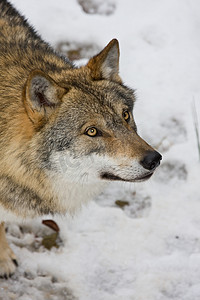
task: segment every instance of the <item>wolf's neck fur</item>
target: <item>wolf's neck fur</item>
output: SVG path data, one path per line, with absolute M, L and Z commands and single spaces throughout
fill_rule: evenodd
M 58 202 L 57 202 L 59 207 L 64 210 L 70 213 L 70 214 L 74 214 L 75 212 L 81 208 L 81 206 L 85 204 L 100 193 L 101 193 L 107 184 L 107 182 L 100 181 L 95 183 L 88 183 L 66 182 L 66 179 L 61 175 L 56 176 L 54 175 L 51 180 L 52 185 L 51 185 L 53 193 L 57 196 Z
M 72 215 L 90 200 L 101 192 L 105 186 L 105 183 L 100 182 L 95 184 L 68 183 L 62 176 L 55 176 L 54 174 L 46 186 L 43 181 L 43 187 L 38 186 L 37 192 L 34 191 L 29 187 L 18 184 L 8 177 L 0 177 L 0 190 L 1 200 L 0 209 L 4 212 L 1 217 L 1 221 L 9 221 L 9 216 L 19 218 L 25 219 L 47 214 L 64 214 L 68 213 Z

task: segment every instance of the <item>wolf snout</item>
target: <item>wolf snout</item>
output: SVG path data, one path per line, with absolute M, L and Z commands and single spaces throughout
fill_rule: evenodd
M 156 151 L 148 151 L 143 159 L 143 160 L 140 161 L 140 163 L 144 168 L 148 170 L 153 171 L 160 165 L 160 160 L 161 162 L 162 158 L 161 154 Z

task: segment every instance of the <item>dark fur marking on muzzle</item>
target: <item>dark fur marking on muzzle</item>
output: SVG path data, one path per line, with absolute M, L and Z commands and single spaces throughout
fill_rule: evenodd
M 127 180 L 121 178 L 121 177 L 114 175 L 110 173 L 103 173 L 100 175 L 101 179 L 110 180 L 125 181 Z
M 137 177 L 134 179 L 130 179 L 130 180 L 126 178 L 127 179 L 124 179 L 120 177 L 110 173 L 103 173 L 100 175 L 101 179 L 113 181 L 120 181 L 131 182 L 140 181 L 144 181 L 150 178 L 153 174 L 153 172 L 151 173 L 149 173 L 141 177 Z

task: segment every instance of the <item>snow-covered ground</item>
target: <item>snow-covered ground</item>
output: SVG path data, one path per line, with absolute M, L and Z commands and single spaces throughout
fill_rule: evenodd
M 136 89 L 138 98 L 134 113 L 140 134 L 163 154 L 163 163 L 152 179 L 145 183 L 131 184 L 112 183 L 107 190 L 72 219 L 68 216 L 55 219 L 61 229 L 59 248 L 53 248 L 49 251 L 41 247 L 42 236 L 48 234 L 50 229 L 41 224 L 41 220 L 36 220 L 30 223 L 20 225 L 12 224 L 8 226 L 8 238 L 18 258 L 19 266 L 15 275 L 7 281 L 0 279 L 0 299 L 35 300 L 51 299 L 86 300 L 200 300 L 200 164 L 193 121 L 192 105 L 195 101 L 200 120 L 200 2 L 196 0 L 122 0 L 57 0 L 12 0 L 16 7 L 28 18 L 45 40 L 64 51 L 70 48 L 76 55 L 80 54 L 77 48 L 82 48 L 80 58 L 86 58 L 102 48 L 114 37 L 119 39 L 121 48 L 120 73 L 125 83 Z M 121 208 L 114 204 L 116 200 L 127 201 L 129 205 Z

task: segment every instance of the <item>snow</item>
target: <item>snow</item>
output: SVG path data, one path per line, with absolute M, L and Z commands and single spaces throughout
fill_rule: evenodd
M 163 162 L 152 179 L 145 183 L 129 184 L 112 183 L 96 200 L 92 202 L 73 218 L 68 216 L 55 218 L 60 228 L 60 247 L 47 250 L 41 246 L 42 236 L 51 230 L 41 224 L 41 220 L 35 220 L 26 224 L 8 224 L 8 238 L 14 251 L 18 258 L 19 266 L 15 275 L 7 281 L 0 278 L 0 299 L 35 300 L 45 299 L 90 300 L 169 300 L 200 300 L 200 196 L 199 181 L 200 167 L 192 111 L 192 104 L 195 99 L 197 112 L 200 120 L 200 71 L 199 67 L 200 59 L 200 4 L 198 0 L 189 1 L 185 0 L 147 0 L 137 1 L 125 0 L 85 1 L 89 5 L 93 3 L 89 15 L 84 11 L 79 3 L 84 1 L 25 0 L 11 0 L 15 5 L 30 21 L 42 36 L 55 47 L 61 42 L 68 42 L 73 45 L 93 45 L 90 50 L 92 54 L 97 49 L 101 49 L 113 38 L 119 38 L 121 51 L 120 66 L 120 74 L 126 84 L 137 89 L 138 100 L 135 107 L 134 113 L 140 134 L 163 154 Z M 114 204 L 116 200 L 128 201 L 129 205 L 123 209 Z

